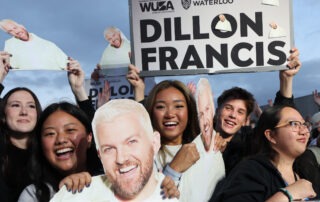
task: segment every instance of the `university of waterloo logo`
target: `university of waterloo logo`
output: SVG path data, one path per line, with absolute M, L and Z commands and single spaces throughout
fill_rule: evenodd
M 190 5 L 191 7 L 191 0 L 181 0 L 181 3 L 184 9 L 187 9 L 185 10 L 189 9 Z

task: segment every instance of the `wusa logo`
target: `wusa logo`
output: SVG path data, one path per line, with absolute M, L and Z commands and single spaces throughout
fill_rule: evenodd
M 142 12 L 150 12 L 150 11 L 154 12 L 165 11 L 163 12 L 169 11 L 173 11 L 174 9 L 173 5 L 171 1 L 153 1 L 149 2 L 140 2 L 140 7 Z
M 191 0 L 181 0 L 181 3 L 184 9 L 187 9 L 185 10 L 189 9 L 190 5 L 191 7 Z

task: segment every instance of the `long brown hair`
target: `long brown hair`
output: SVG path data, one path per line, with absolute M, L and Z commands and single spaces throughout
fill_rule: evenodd
M 1 175 L 3 176 L 6 183 L 12 181 L 9 174 L 7 174 L 11 171 L 10 168 L 12 163 L 18 159 L 10 159 L 10 155 L 9 151 L 11 146 L 13 145 L 10 140 L 11 136 L 16 132 L 10 129 L 6 122 L 6 117 L 5 110 L 8 100 L 13 93 L 20 91 L 25 91 L 29 93 L 33 97 L 35 104 L 37 115 L 37 121 L 42 111 L 40 103 L 37 97 L 30 89 L 23 87 L 18 87 L 10 90 L 3 98 L 0 103 L 0 115 L 1 119 L 0 124 L 0 159 Z M 24 176 L 27 178 L 22 179 L 18 179 L 20 184 L 16 184 L 16 188 L 21 190 L 15 190 L 17 193 L 22 190 L 25 186 L 27 186 L 29 182 L 29 176 Z M 28 133 L 27 150 L 29 157 L 31 157 L 30 153 L 31 139 L 35 137 L 35 128 Z M 21 173 L 28 173 L 28 169 L 26 165 L 26 167 L 20 168 Z
M 147 97 L 145 105 L 148 112 L 151 118 L 151 120 L 154 127 L 155 123 L 154 125 L 153 109 L 155 104 L 157 94 L 161 91 L 170 87 L 176 88 L 178 90 L 182 93 L 185 98 L 187 104 L 188 112 L 188 123 L 183 133 L 182 142 L 183 144 L 192 142 L 197 135 L 198 135 L 200 131 L 199 126 L 197 115 L 197 112 L 195 100 L 189 89 L 181 82 L 176 80 L 164 80 L 156 85 L 151 91 Z

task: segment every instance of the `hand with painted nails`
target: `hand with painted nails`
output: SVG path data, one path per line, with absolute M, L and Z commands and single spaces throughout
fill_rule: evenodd
M 299 59 L 299 50 L 296 48 L 292 48 L 290 52 L 291 53 L 287 60 L 288 62 L 287 66 L 288 68 L 288 69 L 280 71 L 282 77 L 292 77 L 296 75 L 299 71 L 301 67 L 301 63 Z
M 178 198 L 179 200 L 180 194 L 180 193 L 177 187 L 172 179 L 168 176 L 166 176 L 162 182 L 161 187 L 162 188 L 161 195 L 163 195 L 163 198 Z
M 72 174 L 66 177 L 62 180 L 60 181 L 59 185 L 59 189 L 63 186 L 65 185 L 68 191 L 72 191 L 72 193 L 81 192 L 85 187 L 89 187 L 91 182 L 91 175 L 87 172 L 79 172 L 81 173 Z
M 299 52 L 297 48 L 294 48 L 290 50 L 291 54 L 288 58 L 288 63 L 287 65 L 288 69 L 279 71 L 280 87 L 280 92 L 282 96 L 289 98 L 291 98 L 293 94 L 293 90 L 292 88 L 293 84 L 293 80 L 294 76 L 298 73 L 301 67 L 301 63 L 299 59 Z

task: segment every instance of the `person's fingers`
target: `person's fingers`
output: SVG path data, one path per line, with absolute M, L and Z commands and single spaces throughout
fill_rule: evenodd
M 79 179 L 79 183 L 77 188 L 78 192 L 82 192 L 83 188 L 86 186 L 86 182 L 85 178 L 80 177 L 82 178 Z
M 225 140 L 221 147 L 220 151 L 222 152 L 226 149 L 228 142 L 226 141 Z
M 219 133 L 216 133 L 215 137 L 214 135 L 214 151 L 218 151 L 219 150 L 218 147 L 219 142 L 220 138 L 220 137 Z
M 301 67 L 301 62 L 297 59 L 293 59 L 292 61 L 291 59 L 287 65 L 289 68 L 290 69 L 297 69 Z
M 195 152 L 195 158 L 196 160 L 200 159 L 200 154 L 197 149 Z
M 168 184 L 170 184 L 171 178 L 169 176 L 165 176 L 165 177 L 162 182 L 161 185 L 161 187 L 164 187 L 162 188 L 167 187 Z
M 127 79 L 138 81 L 139 80 L 139 76 L 134 72 L 132 71 L 130 72 L 126 75 Z
M 80 179 L 78 178 L 73 178 L 72 181 L 72 185 L 71 189 L 72 193 L 76 193 L 77 190 L 80 182 Z
M 163 195 L 167 198 L 172 198 L 181 196 L 180 195 L 180 194 L 177 187 L 176 187 L 174 182 L 170 177 L 166 176 L 163 181 L 161 185 L 162 185 L 161 188 L 162 186 L 162 191 Z
M 72 187 L 72 180 L 70 178 L 66 178 L 62 180 L 59 184 L 59 189 L 61 189 L 61 187 L 65 185 L 68 191 L 70 191 Z
M 289 55 L 288 60 L 291 60 L 295 58 L 298 58 L 300 54 L 299 50 L 296 48 L 292 48 L 290 51 L 290 57 Z
M 178 198 L 179 196 L 179 191 L 176 190 L 178 189 L 169 189 L 165 192 L 165 196 L 170 199 L 171 198 Z
M 91 182 L 92 179 L 90 174 L 87 172 L 83 173 L 85 174 L 85 178 L 84 176 L 85 182 L 85 184 L 88 188 L 90 186 Z
M 130 70 L 135 72 L 137 73 L 140 73 L 140 69 L 134 65 L 133 64 L 129 64 L 129 72 Z

